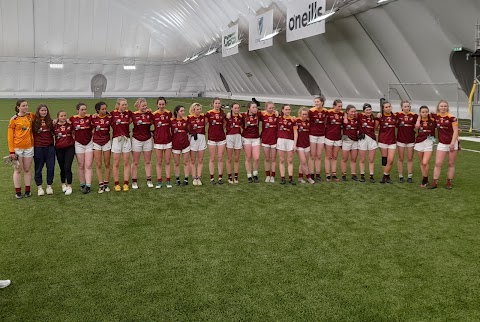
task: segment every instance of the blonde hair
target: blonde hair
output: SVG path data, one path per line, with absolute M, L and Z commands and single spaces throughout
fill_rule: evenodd
M 271 101 L 267 101 L 264 106 L 265 106 L 265 109 L 267 109 L 269 105 L 273 105 L 274 110 L 275 108 L 275 104 Z
M 200 109 L 202 109 L 202 105 L 200 103 L 196 102 L 192 104 L 191 105 L 189 109 L 189 114 L 192 115 L 194 114 L 194 111 L 196 107 L 200 107 Z
M 146 102 L 146 99 L 144 98 L 138 98 L 135 103 L 134 105 L 137 110 L 140 108 L 141 103 Z
M 298 117 L 301 118 L 301 114 L 306 111 L 308 114 L 309 110 L 307 107 L 303 106 L 299 108 L 298 113 Z
M 444 100 L 440 100 L 437 105 L 436 112 L 439 113 L 439 107 L 441 103 L 446 103 L 447 107 L 447 114 L 449 111 L 449 105 L 448 101 Z
M 120 102 L 125 101 L 125 102 L 128 101 L 124 98 L 118 98 L 116 102 L 115 109 L 116 110 L 118 110 L 118 108 L 120 104 Z

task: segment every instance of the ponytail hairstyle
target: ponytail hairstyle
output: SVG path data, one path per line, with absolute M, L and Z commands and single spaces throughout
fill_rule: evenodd
M 48 128 L 51 129 L 53 124 L 53 122 L 47 105 L 42 103 L 38 105 L 36 111 L 33 124 L 33 129 L 34 133 L 38 132 L 42 125 L 42 119 L 40 115 L 40 110 L 41 108 L 45 108 L 47 109 L 47 113 L 43 120 Z
M 333 102 L 333 107 L 337 106 L 338 104 L 343 103 L 342 100 L 338 99 L 335 99 Z
M 192 104 L 191 105 L 189 109 L 189 113 L 190 115 L 194 115 L 194 112 L 196 107 L 200 107 L 200 109 L 202 109 L 202 105 L 200 103 L 196 102 L 195 102 Z
M 252 101 L 248 102 L 246 106 L 247 108 L 247 116 L 250 116 L 250 110 L 251 106 L 256 105 L 258 107 L 256 103 Z M 257 114 L 255 114 L 254 116 L 256 119 L 257 115 Z
M 236 102 L 233 102 L 231 105 L 231 116 L 233 116 L 234 111 L 233 113 L 233 108 L 236 104 L 237 105 L 240 107 L 240 104 Z M 240 115 L 240 111 L 239 109 L 239 113 Z
M 401 111 L 403 112 L 403 105 L 407 103 L 410 105 L 410 102 L 411 101 L 406 100 L 402 100 L 400 104 Z M 410 106 L 410 110 L 411 110 L 411 106 Z
M 26 100 L 25 99 L 21 99 L 16 101 L 15 112 L 18 113 L 19 113 L 19 109 L 20 105 L 24 102 L 26 102 Z
M 345 110 L 345 114 L 349 114 L 347 113 L 352 109 L 356 109 L 356 107 L 352 105 L 348 105 Z
M 283 104 L 280 113 L 279 111 L 279 116 L 283 116 L 282 117 L 284 116 L 284 112 L 283 111 L 286 106 L 288 106 L 292 107 L 288 104 Z
M 322 106 L 324 106 L 325 102 L 325 100 L 326 100 L 324 95 L 322 94 L 318 96 L 314 98 L 315 99 L 313 100 L 318 99 L 322 102 Z
M 102 105 L 104 105 L 108 107 L 108 106 L 105 102 L 101 101 L 99 103 L 98 101 L 95 105 L 95 109 L 97 113 L 99 113 Z M 107 115 L 109 115 L 108 111 L 107 110 Z
M 165 97 L 158 97 L 157 101 L 156 102 L 158 106 L 158 102 L 163 100 L 165 103 L 166 106 L 167 102 L 167 101 Z
M 81 106 L 87 106 L 85 103 L 81 102 L 79 102 L 76 106 L 76 108 L 77 112 L 78 112 Z
M 184 107 L 183 105 L 177 105 L 174 109 L 174 110 L 173 114 L 175 118 L 178 118 L 178 112 L 181 108 L 185 108 Z
M 220 113 L 220 117 L 224 119 L 226 116 L 226 114 L 223 109 L 221 105 L 220 106 L 220 110 L 219 108 Z M 214 104 L 217 100 L 221 102 L 221 99 L 217 97 L 213 98 L 211 105 L 212 109 L 214 108 Z
M 390 102 L 385 100 L 385 101 L 382 102 L 381 107 L 381 113 L 383 117 L 384 114 L 384 109 L 385 105 L 390 104 L 391 106 Z
M 364 112 L 367 108 L 372 108 L 371 104 L 367 103 L 366 102 L 363 106 L 362 110 L 363 109 Z

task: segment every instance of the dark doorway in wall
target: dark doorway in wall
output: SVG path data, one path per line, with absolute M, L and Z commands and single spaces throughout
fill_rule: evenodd
M 302 82 L 310 94 L 314 96 L 317 96 L 322 94 L 322 92 L 319 86 L 312 75 L 311 75 L 309 71 L 302 66 L 301 65 L 297 65 L 297 73 Z
M 472 54 L 473 52 L 467 49 L 464 49 L 460 51 L 452 52 L 450 56 L 450 63 L 451 69 L 457 80 L 460 86 L 467 96 L 469 96 L 473 85 L 474 73 L 474 57 L 469 57 L 467 61 L 467 54 Z M 477 77 L 480 73 L 480 69 L 477 65 Z M 478 57 L 477 60 L 480 60 Z
M 219 73 L 220 77 L 221 80 L 226 90 L 226 91 L 230 93 L 231 91 L 228 83 L 224 77 L 221 73 Z
M 94 94 L 94 98 L 98 98 L 102 97 L 102 93 L 106 91 L 107 83 L 107 78 L 102 74 L 96 74 L 91 80 L 91 90 Z

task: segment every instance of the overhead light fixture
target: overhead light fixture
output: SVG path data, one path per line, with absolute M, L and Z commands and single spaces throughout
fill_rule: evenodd
M 125 65 L 123 66 L 124 70 L 135 70 L 136 68 L 136 66 L 134 65 Z
M 225 47 L 226 50 L 231 49 L 238 46 L 242 41 L 243 40 L 238 40 L 238 41 L 234 43 L 229 46 Z
M 190 60 L 190 57 L 186 57 L 183 61 L 184 62 L 186 62 Z
M 335 5 L 337 1 L 338 0 L 335 0 L 329 12 L 330 13 L 325 13 L 308 22 L 307 25 L 311 25 L 311 24 L 323 21 L 328 18 L 332 16 L 336 13 Z
M 50 63 L 49 66 L 52 69 L 63 69 L 64 66 L 63 63 Z
M 205 56 L 208 56 L 214 53 L 216 53 L 216 52 L 218 48 L 213 48 L 209 50 L 205 53 Z
M 377 4 L 381 4 L 389 1 L 391 0 L 378 0 Z
M 198 58 L 199 56 L 199 54 L 196 54 L 189 59 L 191 61 L 192 61 Z
M 261 41 L 265 41 L 271 39 L 280 33 L 283 30 L 280 28 L 278 28 L 271 33 L 267 35 L 266 35 L 259 40 Z

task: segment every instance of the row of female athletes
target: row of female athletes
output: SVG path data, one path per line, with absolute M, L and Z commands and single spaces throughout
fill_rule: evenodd
M 243 148 L 245 155 L 245 166 L 249 183 L 259 183 L 258 173 L 261 148 L 264 152 L 265 182 L 275 183 L 277 153 L 279 157 L 280 183 L 287 184 L 285 172 L 288 171 L 288 183 L 294 185 L 293 174 L 293 159 L 296 152 L 300 161 L 298 181 L 312 183 L 321 180 L 321 159 L 325 149 L 324 167 L 327 181 L 341 181 L 337 176 L 337 157 L 342 148 L 341 179 L 347 181 L 347 165 L 350 160 L 351 180 L 365 182 L 365 164 L 368 159 L 369 181 L 374 183 L 374 161 L 376 148 L 381 148 L 383 175 L 380 183 L 392 183 L 390 173 L 397 150 L 399 180 L 404 183 L 403 164 L 406 155 L 408 173 L 407 182 L 413 183 L 413 153 L 417 150 L 423 177 L 421 187 L 428 187 L 429 160 L 432 155 L 436 131 L 439 139 L 431 188 L 436 188 L 444 159 L 448 156 L 448 177 L 446 187 L 450 189 L 455 170 L 455 161 L 458 151 L 458 122 L 449 112 L 448 102 L 441 100 L 434 114 L 425 106 L 420 107 L 419 115 L 412 112 L 409 101 L 401 102 L 401 112 L 393 113 L 389 101 L 382 104 L 380 113 L 374 116 L 371 105 L 364 104 L 362 113 L 349 104 L 343 113 L 342 100 L 335 100 L 331 109 L 324 109 L 325 97 L 315 97 L 313 108 L 300 107 L 295 118 L 289 105 L 283 105 L 280 111 L 275 110 L 275 103 L 267 102 L 262 112 L 255 102 L 248 102 L 246 113 L 241 113 L 239 103 L 232 104 L 230 113 L 222 110 L 221 99 L 215 98 L 212 102 L 212 109 L 203 114 L 201 104 L 195 103 L 190 106 L 188 117 L 184 106 L 179 105 L 171 112 L 166 109 L 167 100 L 163 97 L 157 98 L 157 110 L 148 109 L 146 99 L 140 98 L 135 102 L 135 111 L 129 111 L 126 99 L 118 99 L 114 111 L 108 112 L 107 103 L 99 102 L 95 105 L 96 114 L 88 115 L 85 103 L 76 104 L 77 114 L 68 118 L 65 111 L 59 111 L 53 121 L 47 106 L 41 103 L 35 113 L 28 113 L 28 103 L 24 100 L 17 101 L 16 114 L 10 121 L 8 140 L 11 159 L 19 159 L 20 166 L 14 172 L 14 182 L 17 198 L 30 195 L 30 165 L 35 159 L 35 178 L 39 195 L 45 194 L 42 185 L 42 173 L 45 163 L 47 168 L 47 194 L 53 194 L 52 186 L 56 155 L 61 171 L 62 190 L 67 195 L 72 193 L 72 163 L 75 154 L 78 162 L 78 175 L 82 193 L 90 193 L 94 159 L 99 183 L 99 194 L 109 190 L 110 162 L 113 153 L 113 174 L 115 191 L 122 191 L 119 178 L 121 162 L 124 170 L 123 190 L 128 192 L 130 175 L 133 189 L 138 189 L 138 164 L 143 153 L 148 188 L 153 188 L 151 159 L 153 150 L 156 155 L 157 188 L 163 187 L 162 166 L 165 165 L 166 187 L 172 188 L 170 159 L 173 154 L 176 185 L 188 185 L 191 174 L 194 185 L 202 185 L 202 176 L 204 153 L 208 146 L 209 156 L 210 184 L 223 184 L 223 159 L 226 148 L 228 183 L 238 183 L 239 156 Z M 25 196 L 21 192 L 21 176 L 24 172 Z M 183 158 L 184 181 L 180 179 L 181 158 Z M 360 177 L 355 174 L 358 155 L 359 159 Z M 218 170 L 218 181 L 214 179 L 215 162 Z M 129 131 L 133 122 L 132 139 Z M 130 166 L 131 154 L 134 160 Z

